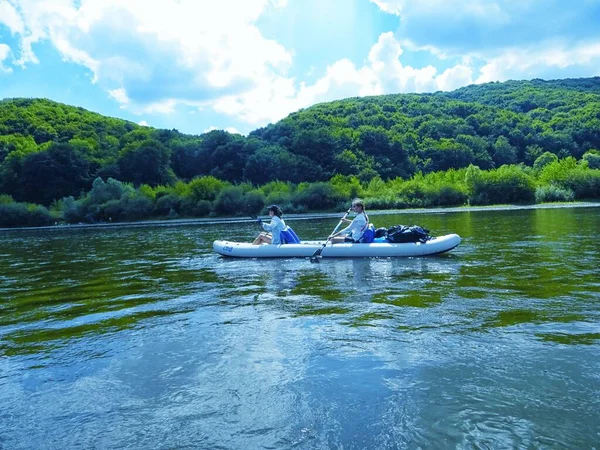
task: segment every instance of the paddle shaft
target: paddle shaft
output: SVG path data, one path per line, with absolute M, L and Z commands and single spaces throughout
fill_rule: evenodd
M 259 221 L 259 219 L 256 215 L 252 214 L 249 214 L 249 215 L 253 221 L 258 221 L 258 223 L 261 227 L 262 229 L 262 220 Z
M 339 222 L 325 242 L 319 249 L 317 249 L 310 259 L 312 260 L 319 257 L 325 247 L 330 240 L 332 236 L 336 233 L 338 229 L 342 224 L 344 220 L 347 216 L 352 210 L 352 206 L 348 210 L 340 220 Z

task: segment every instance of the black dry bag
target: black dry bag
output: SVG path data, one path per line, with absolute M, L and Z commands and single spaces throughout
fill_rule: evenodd
M 391 227 L 387 229 L 387 240 L 394 243 L 413 243 L 420 242 L 424 243 L 430 239 L 429 230 L 428 230 L 416 225 L 411 226 L 401 225 Z

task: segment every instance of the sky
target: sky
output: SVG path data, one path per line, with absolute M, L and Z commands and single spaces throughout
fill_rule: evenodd
M 470 84 L 509 80 L 574 78 L 600 76 L 600 0 L 151 0 L 0 0 L 0 98 L 41 97 L 158 128 L 174 129 L 196 135 L 216 128 L 245 134 L 314 104 L 350 97 L 385 94 L 448 91 Z

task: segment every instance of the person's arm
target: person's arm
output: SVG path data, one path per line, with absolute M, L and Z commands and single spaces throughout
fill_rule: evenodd
M 341 230 L 330 236 L 331 237 L 329 238 L 334 237 L 341 235 L 345 233 L 348 234 L 352 227 L 354 222 L 346 219 L 346 221 L 352 222 L 352 223 L 345 228 Z
M 275 216 L 271 219 L 271 222 L 267 224 L 263 223 L 262 224 L 264 230 L 272 232 L 274 230 L 281 221 L 281 220 L 279 217 Z
M 347 231 L 347 228 L 346 228 L 342 230 L 337 232 L 336 233 L 329 236 L 328 238 L 331 238 L 336 237 L 340 235 L 346 231 Z
M 363 219 L 363 214 L 359 214 L 354 218 L 348 226 L 334 235 L 332 236 L 334 237 L 338 235 L 340 235 L 344 233 L 348 234 L 352 234 L 353 230 L 356 228 L 361 228 L 365 223 L 366 219 Z

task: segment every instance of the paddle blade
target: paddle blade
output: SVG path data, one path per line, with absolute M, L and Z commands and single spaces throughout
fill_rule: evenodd
M 310 259 L 311 262 L 318 262 L 318 258 L 319 260 L 321 258 L 321 254 L 323 250 L 325 247 L 326 243 L 314 252 Z

